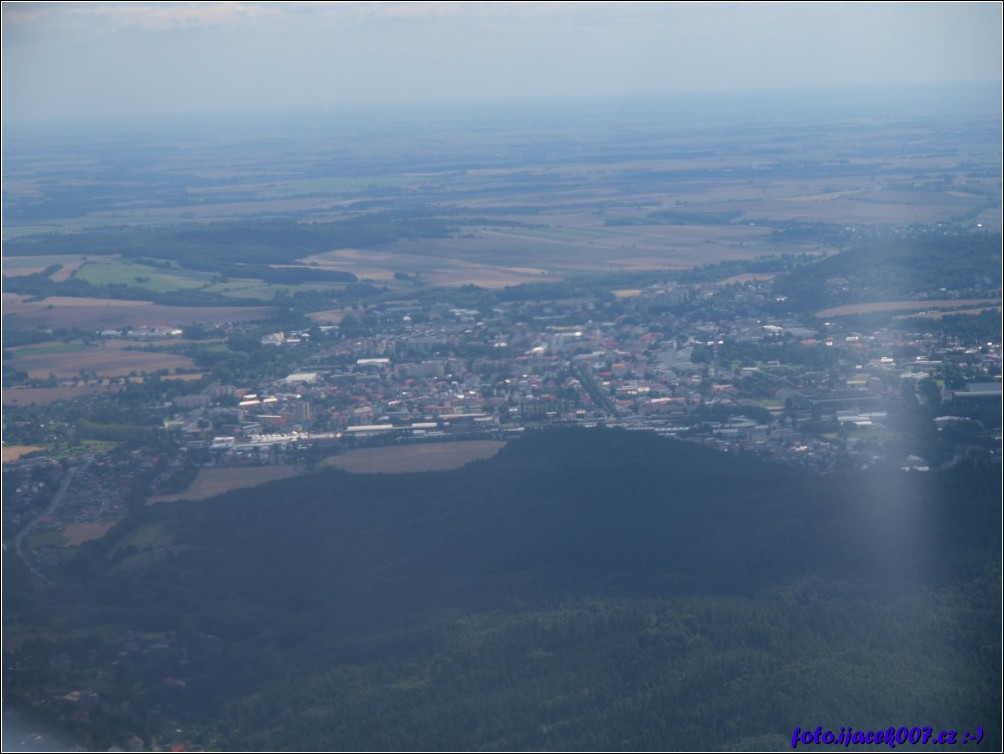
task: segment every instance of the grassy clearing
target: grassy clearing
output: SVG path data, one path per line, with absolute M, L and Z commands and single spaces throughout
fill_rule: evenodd
M 24 540 L 22 550 L 25 558 L 39 566 L 44 566 L 46 561 L 54 557 L 62 562 L 73 555 L 66 550 L 66 540 L 61 530 L 45 530 L 27 536 Z
M 204 290 L 208 293 L 222 295 L 230 298 L 245 299 L 256 299 L 263 302 L 272 300 L 278 288 L 265 284 L 260 281 L 245 280 L 208 285 Z
M 163 560 L 179 549 L 173 547 L 174 536 L 162 523 L 154 523 L 134 529 L 117 544 L 111 554 L 113 560 L 120 559 L 120 566 L 129 569 L 141 568 L 153 565 Z
M 81 443 L 81 447 L 89 452 L 98 453 L 110 451 L 119 445 L 119 443 L 111 441 L 89 440 L 83 440 Z

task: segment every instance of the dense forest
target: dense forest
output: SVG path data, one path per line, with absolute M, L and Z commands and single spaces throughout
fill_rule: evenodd
M 411 213 L 374 213 L 343 221 L 324 223 L 301 223 L 291 220 L 264 220 L 249 222 L 215 223 L 196 228 L 113 229 L 61 235 L 39 235 L 10 241 L 10 255 L 94 254 L 99 255 L 117 254 L 130 259 L 154 258 L 171 260 L 188 269 L 229 273 L 234 265 L 249 264 L 259 265 L 291 263 L 300 257 L 340 247 L 370 247 L 404 238 L 445 236 L 451 229 L 451 225 L 439 219 L 415 216 Z
M 842 252 L 780 276 L 775 282 L 774 291 L 787 297 L 786 307 L 796 311 L 813 311 L 823 307 L 849 303 L 929 297 L 962 298 L 982 295 L 1001 286 L 1001 235 L 992 233 L 970 233 L 954 235 L 929 235 L 921 233 L 910 236 L 892 237 L 856 245 Z
M 189 742 L 222 749 L 453 749 L 777 749 L 789 747 L 795 727 L 882 729 L 904 725 L 985 732 L 980 751 L 1001 746 L 999 468 L 969 465 L 923 474 L 878 467 L 849 476 L 815 474 L 637 432 L 568 429 L 536 433 L 510 444 L 494 458 L 448 472 L 360 476 L 330 469 L 201 502 L 142 507 L 105 537 L 84 545 L 63 578 L 43 590 L 26 588 L 14 563 L 5 563 L 5 606 L 19 632 L 36 636 L 5 649 L 8 701 L 28 713 L 51 719 L 89 746 L 106 747 L 128 735 L 163 736 L 164 721 L 177 721 Z M 97 695 L 85 718 L 52 694 L 86 688 Z

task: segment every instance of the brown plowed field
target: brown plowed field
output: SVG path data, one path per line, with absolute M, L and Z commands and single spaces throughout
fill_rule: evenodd
M 161 503 L 182 500 L 204 500 L 233 490 L 253 487 L 264 483 L 297 475 L 302 472 L 302 467 L 291 465 L 273 465 L 275 466 L 203 468 L 187 491 L 182 493 L 150 497 L 147 503 Z
M 482 440 L 478 441 L 432 443 L 357 449 L 324 459 L 325 464 L 356 473 L 391 473 L 414 472 L 454 469 L 476 460 L 486 459 L 494 455 L 507 444 L 503 441 Z

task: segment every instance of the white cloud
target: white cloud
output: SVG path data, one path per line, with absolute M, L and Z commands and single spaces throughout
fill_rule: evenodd
M 459 2 L 455 0 L 435 0 L 427 2 L 367 2 L 359 0 L 331 0 L 316 2 L 303 1 L 283 3 L 283 7 L 303 11 L 323 11 L 327 15 L 349 17 L 359 20 L 413 20 L 455 18 L 472 19 L 494 19 L 538 17 L 556 14 L 582 13 L 597 10 L 616 10 L 621 13 L 628 9 L 666 5 L 662 3 L 642 3 L 631 0 L 616 2 L 609 0 L 589 0 L 585 1 L 557 0 L 538 2 L 517 0 L 510 2 Z
M 333 103 L 664 93 L 672 91 L 754 89 L 981 80 L 1000 76 L 1000 4 L 769 3 L 455 2 L 159 2 L 144 0 L 132 3 L 3 3 L 3 100 L 5 109 L 23 119 L 87 113 L 108 114 L 142 109 L 162 111 Z
M 69 8 L 66 12 L 72 15 L 106 20 L 120 27 L 132 27 L 155 30 L 174 29 L 185 29 L 206 26 L 218 26 L 266 15 L 274 15 L 278 10 L 273 4 L 238 2 L 193 2 L 189 3 L 103 3 L 80 5 Z

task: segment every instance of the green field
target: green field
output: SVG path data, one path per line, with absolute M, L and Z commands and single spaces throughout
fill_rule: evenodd
M 342 285 L 331 283 L 284 284 L 269 283 L 253 278 L 225 278 L 210 272 L 175 268 L 167 270 L 141 263 L 117 259 L 112 261 L 88 262 L 75 273 L 75 278 L 97 286 L 122 285 L 147 291 L 153 294 L 165 294 L 185 290 L 197 290 L 207 293 L 242 299 L 256 299 L 266 302 L 273 300 L 280 291 L 291 295 L 301 291 L 342 289 Z
M 81 267 L 75 274 L 76 278 L 98 286 L 111 285 L 125 285 L 144 289 L 156 293 L 167 293 L 179 290 L 198 288 L 207 285 L 213 276 L 209 273 L 187 270 L 166 270 L 135 262 L 116 260 L 109 262 L 90 262 Z
M 67 543 L 62 531 L 49 530 L 32 534 L 25 538 L 23 546 L 24 555 L 37 565 L 44 556 L 54 554 L 62 562 L 72 557 L 74 553 L 66 547 Z

